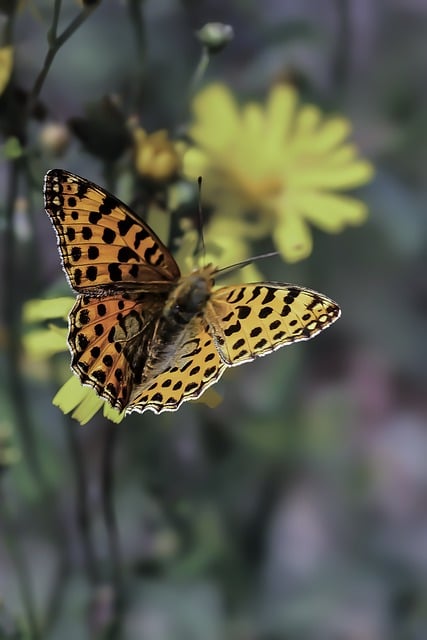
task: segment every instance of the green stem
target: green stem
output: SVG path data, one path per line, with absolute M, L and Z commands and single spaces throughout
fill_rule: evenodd
M 21 329 L 19 288 L 16 273 L 16 245 L 13 224 L 14 209 L 18 191 L 18 185 L 21 165 L 19 160 L 12 160 L 10 164 L 10 172 L 6 196 L 4 242 L 4 265 L 2 271 L 3 278 L 4 312 L 5 325 L 8 338 L 6 345 L 6 354 L 8 365 L 8 376 L 9 392 L 13 410 L 15 414 L 15 422 L 25 459 L 36 483 L 46 490 L 46 483 L 38 455 L 38 451 L 25 398 L 25 390 L 19 366 L 21 345 L 20 340 L 20 329 Z
M 133 108 L 139 110 L 145 89 L 144 83 L 146 72 L 147 46 L 146 30 L 142 8 L 143 2 L 140 0 L 127 0 L 128 13 L 131 26 L 134 34 L 136 46 L 136 65 L 134 73 L 132 98 L 131 96 Z
M 93 543 L 90 518 L 89 498 L 87 490 L 88 484 L 86 471 L 80 443 L 75 425 L 71 420 L 64 416 L 66 434 L 72 463 L 76 488 L 76 518 L 82 541 L 86 572 L 90 584 L 95 585 L 99 582 L 99 574 L 94 544 Z
M 105 526 L 107 531 L 109 550 L 109 555 L 112 565 L 112 573 L 115 595 L 115 618 L 114 623 L 115 633 L 120 627 L 123 608 L 123 592 L 122 565 L 117 522 L 114 505 L 114 455 L 117 443 L 118 427 L 115 423 L 108 422 L 106 426 L 106 432 L 105 441 L 102 459 L 102 504 Z
M 38 640 L 41 638 L 37 622 L 36 611 L 31 584 L 30 576 L 23 549 L 21 547 L 14 522 L 14 519 L 9 509 L 4 491 L 1 491 L 0 495 L 1 501 L 0 522 L 0 526 L 3 532 L 4 541 L 9 553 L 10 558 L 14 566 L 21 598 L 27 621 L 28 627 L 28 637 L 32 640 Z
M 341 92 L 345 89 L 348 77 L 350 64 L 350 54 L 352 43 L 351 18 L 348 0 L 336 0 L 335 4 L 338 17 L 338 23 L 337 38 L 334 55 L 332 62 L 332 75 L 336 89 Z
M 189 95 L 190 99 L 195 92 L 198 88 L 205 74 L 211 59 L 210 53 L 207 47 L 203 45 L 200 58 L 190 83 Z

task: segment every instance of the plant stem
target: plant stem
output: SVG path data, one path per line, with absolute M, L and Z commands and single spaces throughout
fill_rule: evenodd
M 142 9 L 143 1 L 139 0 L 127 0 L 128 13 L 132 29 L 134 34 L 136 46 L 136 62 L 135 69 L 133 73 L 132 92 L 131 100 L 133 109 L 137 111 L 141 108 L 141 101 L 144 95 L 146 88 L 144 83 L 146 72 L 147 46 L 146 29 Z
M 12 407 L 15 414 L 15 423 L 26 462 L 37 484 L 46 490 L 46 483 L 40 462 L 36 443 L 25 398 L 25 390 L 19 366 L 20 340 L 20 330 L 21 326 L 19 288 L 16 276 L 16 247 L 13 220 L 15 204 L 18 193 L 18 185 L 21 166 L 19 159 L 10 161 L 9 168 L 10 172 L 8 181 L 5 210 L 4 251 L 4 262 L 1 272 L 3 276 L 4 314 L 6 333 L 8 337 L 6 344 L 6 354 L 8 365 L 8 377 L 9 391 Z
M 89 500 L 87 490 L 88 482 L 81 447 L 75 426 L 70 419 L 64 416 L 66 434 L 73 467 L 76 490 L 76 517 L 82 541 L 86 572 L 89 582 L 93 585 L 97 584 L 99 580 L 99 574 L 94 544 L 93 543 L 90 522 L 90 517 Z
M 4 490 L 0 494 L 1 501 L 0 524 L 3 533 L 6 546 L 9 552 L 10 558 L 14 566 L 21 598 L 27 621 L 29 638 L 32 640 L 38 640 L 41 638 L 37 623 L 36 612 L 28 567 L 25 558 L 24 552 L 20 545 L 13 517 L 8 506 Z
M 342 92 L 346 86 L 350 65 L 350 54 L 352 43 L 352 35 L 350 11 L 348 0 L 336 0 L 335 4 L 338 17 L 338 25 L 336 45 L 332 63 L 332 74 L 334 85 L 338 91 Z
M 106 432 L 105 441 L 102 459 L 102 474 L 101 478 L 102 486 L 102 504 L 105 526 L 107 531 L 109 551 L 112 567 L 112 576 L 114 585 L 115 595 L 116 616 L 114 628 L 120 627 L 120 623 L 123 606 L 123 597 L 122 566 L 117 521 L 114 506 L 114 455 L 117 443 L 118 427 L 115 423 L 108 422 L 106 426 Z
M 190 83 L 189 93 L 190 97 L 194 94 L 200 84 L 202 79 L 205 74 L 211 58 L 210 52 L 206 46 L 203 45 L 200 58 Z

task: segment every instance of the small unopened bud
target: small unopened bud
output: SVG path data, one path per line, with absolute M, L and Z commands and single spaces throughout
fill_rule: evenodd
M 231 25 L 221 23 L 213 22 L 204 25 L 200 30 L 196 31 L 196 35 L 200 42 L 208 49 L 210 53 L 216 53 L 222 50 L 234 37 L 234 31 Z
M 66 150 L 70 141 L 70 131 L 66 125 L 52 122 L 45 125 L 41 130 L 39 137 L 40 144 L 45 151 L 55 156 L 61 156 Z

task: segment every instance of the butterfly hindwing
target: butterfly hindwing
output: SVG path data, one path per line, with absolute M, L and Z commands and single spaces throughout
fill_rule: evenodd
M 207 307 L 206 316 L 213 329 L 217 347 L 223 361 L 229 365 L 236 365 L 267 354 L 283 346 L 297 341 L 310 339 L 338 319 L 340 312 L 338 305 L 324 295 L 311 290 L 292 285 L 268 282 L 224 287 L 214 291 Z
M 148 409 L 158 414 L 162 411 L 175 411 L 184 401 L 198 398 L 206 389 L 220 378 L 226 367 L 217 350 L 212 336 L 209 332 L 203 319 L 196 317 L 188 325 L 185 329 L 181 344 L 177 347 L 172 364 L 143 384 L 135 388 L 126 412 L 137 411 L 141 413 Z
M 112 406 L 122 410 L 127 406 L 133 388 L 140 380 L 156 328 L 158 317 L 161 312 L 163 301 L 152 294 L 140 294 L 137 299 L 109 296 L 97 298 L 85 294 L 78 296 L 69 318 L 69 335 L 68 340 L 72 356 L 72 368 L 84 384 L 93 387 L 100 396 L 109 401 Z
M 152 287 L 157 282 L 177 280 L 181 274 L 173 257 L 153 231 L 124 204 L 112 195 L 94 184 L 76 175 L 60 169 L 53 169 L 46 174 L 44 186 L 45 208 L 52 221 L 56 231 L 64 269 L 71 285 L 77 292 L 102 287 L 114 287 L 119 290 L 137 284 L 147 283 Z

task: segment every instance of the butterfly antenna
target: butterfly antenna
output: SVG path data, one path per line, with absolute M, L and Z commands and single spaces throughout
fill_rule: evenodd
M 202 178 L 200 175 L 197 180 L 198 186 L 198 229 L 199 233 L 198 242 L 196 249 L 196 255 L 201 253 L 203 257 L 203 261 L 206 262 L 206 250 L 204 238 L 203 227 L 203 215 L 201 199 L 202 182 Z
M 271 252 L 252 257 L 242 261 L 217 270 L 217 274 L 225 275 L 231 272 L 249 265 L 257 261 L 279 255 L 279 251 Z

